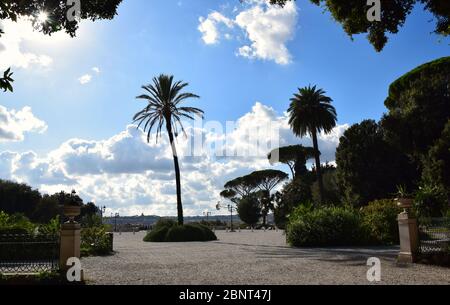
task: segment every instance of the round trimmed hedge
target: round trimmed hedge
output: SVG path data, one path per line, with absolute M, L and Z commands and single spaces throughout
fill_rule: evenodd
M 152 230 L 147 233 L 143 240 L 146 242 L 185 242 L 204 241 L 208 241 L 217 240 L 216 236 L 207 226 L 200 224 L 194 223 L 182 225 L 179 225 L 172 221 L 162 220 L 157 223 Z

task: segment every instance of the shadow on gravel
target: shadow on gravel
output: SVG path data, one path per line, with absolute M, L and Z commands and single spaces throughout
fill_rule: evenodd
M 321 261 L 336 262 L 366 262 L 368 257 L 376 257 L 387 260 L 395 261 L 399 251 L 398 247 L 361 247 L 357 248 L 353 247 L 316 248 L 295 248 L 287 246 L 278 246 L 260 245 L 237 243 L 221 242 L 219 241 L 215 243 L 237 246 L 255 254 L 257 258 L 300 258 L 313 259 Z

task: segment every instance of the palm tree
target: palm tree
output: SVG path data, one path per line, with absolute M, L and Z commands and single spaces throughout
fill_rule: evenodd
M 192 107 L 179 107 L 184 100 L 191 98 L 199 98 L 199 96 L 192 93 L 185 93 L 181 91 L 189 84 L 181 81 L 174 82 L 173 77 L 161 74 L 160 76 L 153 78 L 153 83 L 142 87 L 147 92 L 136 99 L 144 99 L 148 102 L 147 106 L 133 117 L 134 123 L 139 123 L 138 128 L 145 123 L 143 132 L 147 132 L 147 141 L 150 142 L 151 134 L 153 127 L 156 127 L 156 142 L 161 136 L 161 131 L 164 125 L 168 134 L 173 156 L 176 179 L 178 224 L 183 225 L 183 210 L 181 196 L 181 181 L 179 163 L 175 142 L 175 139 L 178 135 L 178 126 L 185 135 L 185 132 L 181 119 L 185 118 L 193 120 L 195 115 L 203 117 L 204 112 L 200 109 Z
M 336 109 L 331 105 L 332 99 L 324 94 L 327 93 L 322 89 L 318 89 L 314 86 L 308 85 L 310 86 L 298 89 L 298 91 L 291 100 L 290 106 L 288 110 L 289 116 L 289 123 L 293 131 L 297 136 L 302 137 L 308 134 L 312 137 L 315 156 L 316 169 L 320 195 L 320 201 L 323 202 L 324 194 L 323 184 L 321 171 L 320 154 L 318 143 L 317 134 L 321 132 L 330 133 L 336 125 L 337 117 Z

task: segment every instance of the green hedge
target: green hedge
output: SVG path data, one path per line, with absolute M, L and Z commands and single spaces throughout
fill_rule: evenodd
M 326 207 L 314 209 L 309 207 L 300 206 L 290 215 L 286 233 L 288 243 L 296 247 L 307 246 L 341 246 L 358 245 L 365 242 L 365 231 L 362 225 L 361 215 L 351 208 L 333 207 Z
M 401 211 L 394 200 L 386 199 L 382 200 L 378 200 L 371 202 L 361 210 L 363 218 L 363 223 L 369 235 L 369 242 L 375 244 L 383 244 L 390 245 L 399 243 L 399 238 L 398 223 L 397 219 L 398 215 Z
M 399 238 L 397 216 L 401 211 L 397 206 L 393 200 L 376 200 L 370 203 L 359 211 L 351 207 L 324 207 L 314 208 L 311 206 L 302 205 L 296 208 L 290 216 L 286 231 L 287 241 L 293 246 L 346 246 L 369 245 L 387 245 L 398 244 Z
M 195 223 L 187 224 L 180 226 L 175 223 L 166 221 L 165 223 L 159 222 L 154 226 L 153 230 L 149 231 L 144 238 L 144 242 L 183 242 L 204 241 L 208 241 L 217 240 L 216 235 L 206 226 L 201 224 Z

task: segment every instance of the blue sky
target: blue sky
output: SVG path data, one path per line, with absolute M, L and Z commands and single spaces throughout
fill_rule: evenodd
M 12 49 L 18 46 L 20 50 L 0 59 L 0 65 L 13 67 L 15 94 L 1 94 L 0 105 L 15 114 L 25 107 L 32 107 L 28 112 L 42 123 L 36 127 L 24 128 L 23 137 L 0 142 L 0 151 L 16 154 L 5 162 L 19 158 L 31 150 L 36 160 L 28 169 L 36 169 L 36 164 L 47 164 L 41 171 L 60 166 L 45 160 L 48 156 L 58 151 L 64 143 L 73 139 L 97 144 L 127 132 L 133 114 L 144 105 L 133 98 L 141 92 L 140 86 L 149 83 L 152 77 L 162 73 L 169 73 L 190 83 L 189 90 L 200 95 L 202 99 L 191 102 L 205 111 L 207 120 L 234 121 L 258 109 L 269 109 L 275 116 L 282 116 L 288 105 L 289 99 L 299 86 L 315 84 L 325 89 L 333 99 L 338 112 L 340 125 L 352 124 L 368 118 L 379 119 L 385 110 L 383 103 L 390 83 L 406 72 L 423 63 L 449 54 L 449 39 L 431 34 L 435 25 L 430 14 L 417 7 L 398 34 L 391 36 L 388 44 L 381 53 L 376 53 L 363 34 L 350 39 L 328 13 L 305 0 L 298 1 L 293 9 L 296 14 L 280 14 L 280 18 L 292 18 L 281 25 L 286 27 L 287 34 L 275 35 L 275 41 L 265 41 L 264 32 L 257 32 L 261 49 L 254 48 L 253 59 L 238 54 L 240 47 L 252 45 L 252 36 L 258 24 L 251 28 L 234 18 L 238 15 L 260 5 L 263 14 L 267 8 L 259 3 L 242 4 L 238 1 L 216 1 L 124 0 L 114 21 L 83 22 L 76 38 L 71 39 L 62 33 L 50 38 L 18 31 L 19 37 L 1 37 L 0 42 Z M 133 209 L 128 209 L 123 198 L 119 200 L 105 199 L 106 189 L 98 190 L 79 181 L 86 178 L 68 172 L 69 165 L 61 165 L 65 183 L 52 176 L 51 182 L 38 177 L 32 178 L 25 170 L 14 174 L 11 163 L 0 172 L 4 177 L 24 181 L 49 191 L 64 187 L 77 187 L 89 199 L 107 201 L 112 210 L 119 210 L 126 214 L 134 214 L 142 206 L 142 211 L 172 214 L 173 208 L 164 209 L 163 205 L 170 206 L 171 202 L 154 204 L 154 208 L 149 208 L 152 195 L 147 190 L 132 200 Z M 209 16 L 219 35 L 214 43 L 207 44 L 199 27 Z M 270 55 L 263 59 L 264 47 L 274 42 L 280 43 L 287 48 L 281 60 L 289 59 L 289 64 L 280 64 L 280 56 Z M 198 196 L 189 203 L 188 213 L 195 214 L 215 203 L 215 199 Z M 15 60 L 24 54 L 37 55 L 21 66 Z M 122 172 L 106 173 L 113 175 L 107 179 L 120 181 Z M 90 82 L 81 85 L 80 77 L 90 75 Z M 222 181 L 218 180 L 210 188 L 219 188 Z M 15 25 L 5 25 L 6 31 Z M 230 27 L 226 26 L 228 21 L 234 24 Z M 260 101 L 260 108 L 254 106 Z

